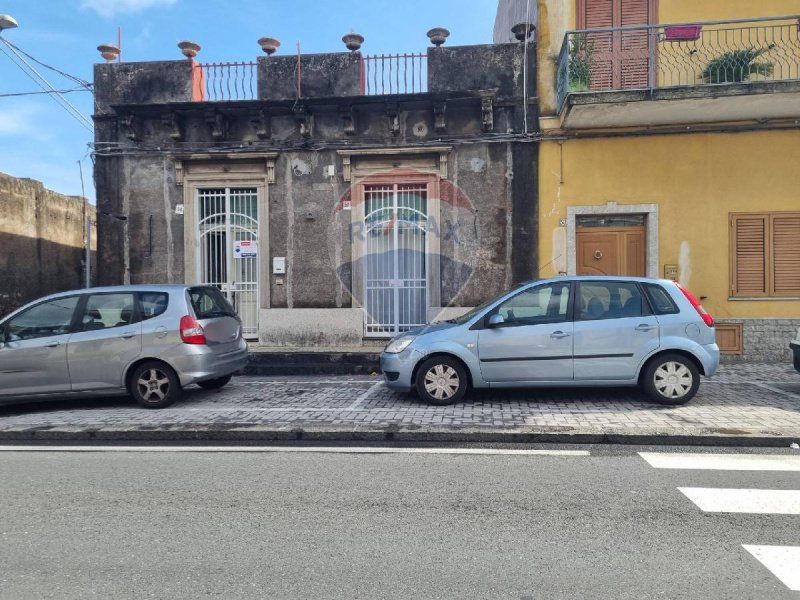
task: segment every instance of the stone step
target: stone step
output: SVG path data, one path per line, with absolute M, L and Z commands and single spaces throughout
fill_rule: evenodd
M 270 376 L 289 375 L 366 375 L 380 372 L 379 365 L 380 352 L 358 350 L 348 351 L 263 350 L 255 348 L 250 350 L 249 363 L 245 370 L 246 375 Z

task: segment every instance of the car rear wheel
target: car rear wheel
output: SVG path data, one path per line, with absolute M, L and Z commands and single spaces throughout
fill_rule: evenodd
M 202 388 L 208 390 L 215 390 L 219 389 L 223 387 L 231 381 L 232 375 L 227 375 L 219 378 L 198 382 L 198 385 Z
M 664 354 L 649 363 L 644 372 L 642 384 L 644 390 L 651 399 L 660 404 L 673 406 L 685 404 L 695 396 L 699 387 L 700 381 L 699 371 L 693 361 L 679 354 Z
M 459 401 L 467 391 L 467 374 L 460 362 L 447 356 L 438 356 L 425 361 L 418 370 L 416 380 L 416 390 L 422 399 L 433 405 L 447 405 Z
M 154 409 L 164 408 L 174 403 L 181 395 L 181 385 L 174 371 L 164 363 L 157 361 L 148 361 L 138 366 L 131 375 L 129 388 L 132 396 L 142 407 Z

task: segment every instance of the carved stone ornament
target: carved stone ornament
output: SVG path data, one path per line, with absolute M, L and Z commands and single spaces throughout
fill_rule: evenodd
M 161 122 L 167 130 L 169 137 L 175 141 L 179 141 L 183 139 L 183 134 L 181 124 L 176 114 L 171 112 L 162 114 Z
M 137 117 L 131 114 L 120 116 L 119 122 L 120 132 L 128 139 L 134 142 L 141 140 L 141 120 Z

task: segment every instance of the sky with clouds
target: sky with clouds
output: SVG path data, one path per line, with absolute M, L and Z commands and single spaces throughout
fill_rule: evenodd
M 118 26 L 122 28 L 123 61 L 182 60 L 176 42 L 188 38 L 202 45 L 199 62 L 254 60 L 262 52 L 255 41 L 262 36 L 278 37 L 284 44 L 279 53 L 293 52 L 299 40 L 303 53 L 345 51 L 340 36 L 354 30 L 365 36 L 364 53 L 423 51 L 429 45 L 425 33 L 433 26 L 445 26 L 452 32 L 448 45 L 490 43 L 497 0 L 235 0 L 0 0 L 0 13 L 14 16 L 20 27 L 3 31 L 0 35 L 40 61 L 91 82 L 93 64 L 102 60 L 96 50 L 98 44 L 116 41 Z M 0 172 L 41 180 L 49 188 L 65 194 L 81 194 L 79 162 L 83 169 L 87 196 L 94 198 L 90 149 L 92 135 L 47 95 L 7 96 L 41 89 L 0 52 Z M 92 93 L 76 91 L 65 95 L 85 116 L 92 116 Z M 56 89 L 73 89 L 76 84 L 45 68 L 34 65 Z

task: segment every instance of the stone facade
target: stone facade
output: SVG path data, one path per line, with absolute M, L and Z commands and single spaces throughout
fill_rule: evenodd
M 792 319 L 781 318 L 735 319 L 728 318 L 719 321 L 728 324 L 742 324 L 742 341 L 743 353 L 735 355 L 727 354 L 723 356 L 723 362 L 737 362 L 742 361 L 780 363 L 792 362 L 792 353 L 788 343 L 795 338 L 800 326 L 800 318 Z
M 0 172 L 0 317 L 24 304 L 47 294 L 84 287 L 85 221 L 87 217 L 95 222 L 95 208 L 80 197 L 62 195 L 44 188 L 42 183 L 34 180 L 15 178 Z
M 518 44 L 429 48 L 427 92 L 378 95 L 364 95 L 361 57 L 357 52 L 302 56 L 299 97 L 296 56 L 260 57 L 257 69 L 257 92 L 253 100 L 197 101 L 197 79 L 200 68 L 189 61 L 107 64 L 95 66 L 96 182 L 99 210 L 128 218 L 99 222 L 100 283 L 197 282 L 202 278 L 198 194 L 217 189 L 250 188 L 258 193 L 258 309 L 260 342 L 272 345 L 358 345 L 364 334 L 363 322 L 353 316 L 364 307 L 367 245 L 364 214 L 366 187 L 414 184 L 427 189 L 426 248 L 427 315 L 437 315 L 446 307 L 471 307 L 514 283 L 537 276 L 537 146 L 523 131 L 524 45 Z M 533 98 L 535 52 L 529 51 L 527 97 Z M 528 121 L 536 123 L 536 103 L 528 99 Z M 285 260 L 285 273 L 275 272 L 273 259 Z

